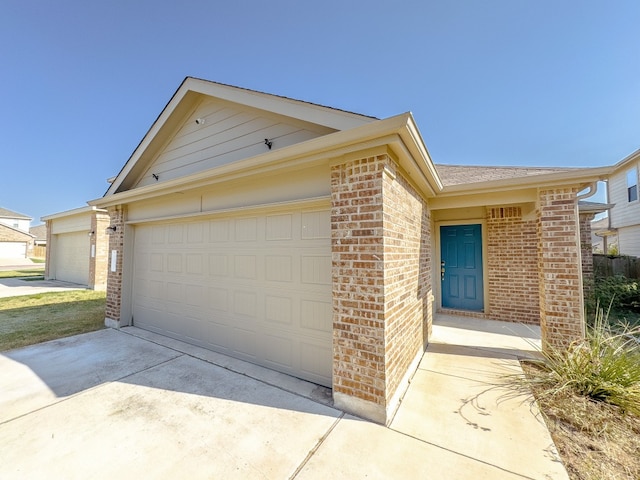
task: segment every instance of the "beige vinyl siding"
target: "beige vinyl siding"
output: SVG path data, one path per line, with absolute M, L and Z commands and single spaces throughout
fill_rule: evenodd
M 640 257 L 640 225 L 637 225 L 618 229 L 618 236 L 619 254 Z M 640 218 L 638 218 L 638 222 L 640 223 Z
M 82 231 L 86 237 L 91 228 L 91 214 L 81 214 L 79 215 L 72 215 L 67 217 L 54 219 L 51 223 L 51 234 L 58 234 L 76 232 Z
M 155 158 L 137 181 L 136 187 L 143 186 L 180 177 L 265 153 L 269 150 L 265 143 L 265 139 L 272 141 L 272 149 L 281 148 L 334 132 L 334 130 L 294 119 L 218 100 L 208 100 L 200 104 L 186 119 L 182 126 Z M 201 124 L 196 123 L 196 119 L 203 119 Z M 152 174 L 158 175 L 159 179 L 155 179 Z
M 632 202 L 628 202 L 627 183 L 626 175 L 628 171 L 633 168 L 638 168 L 637 164 L 628 165 L 610 177 L 609 182 L 609 202 L 616 205 L 610 210 L 611 222 L 611 228 L 620 228 L 628 226 L 640 224 L 640 201 L 637 200 Z
M 330 193 L 330 173 L 328 163 L 290 172 L 285 175 L 279 174 L 248 178 L 233 185 L 213 186 L 196 192 L 175 194 L 156 200 L 151 200 L 130 204 L 128 208 L 128 219 L 132 222 L 162 217 L 184 215 L 264 204 L 296 201 L 310 198 L 327 197 Z

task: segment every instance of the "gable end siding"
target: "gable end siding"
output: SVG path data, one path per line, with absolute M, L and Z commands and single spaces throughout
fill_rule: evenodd
M 218 100 L 205 100 L 188 116 L 182 125 L 138 178 L 134 188 L 181 177 L 269 152 L 265 139 L 272 141 L 272 149 L 281 148 L 312 139 L 333 132 L 334 130 L 262 111 Z M 158 179 L 152 176 L 157 175 Z

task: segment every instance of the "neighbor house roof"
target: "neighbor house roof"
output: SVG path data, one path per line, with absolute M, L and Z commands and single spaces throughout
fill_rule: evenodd
M 1 207 L 0 208 L 0 217 L 5 218 L 19 219 L 32 220 L 32 217 Z
M 5 237 L 8 231 L 10 235 L 18 235 L 24 237 L 28 237 L 25 239 L 31 238 L 35 238 L 35 235 L 13 227 L 0 223 L 0 237 Z
M 562 172 L 570 171 L 570 168 L 530 167 L 496 166 L 472 166 L 454 165 L 436 164 L 436 168 L 444 186 L 466 184 L 527 177 L 536 175 L 551 174 Z
M 47 238 L 47 233 L 46 224 L 42 224 L 34 227 L 29 228 L 29 233 L 30 233 L 36 237 L 36 240 L 46 240 Z

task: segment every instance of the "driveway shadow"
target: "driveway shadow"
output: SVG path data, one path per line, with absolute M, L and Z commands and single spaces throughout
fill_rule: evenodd
M 156 389 L 262 405 L 276 408 L 293 409 L 305 412 L 335 416 L 337 411 L 327 405 L 325 388 L 273 372 L 264 380 L 259 379 L 260 366 L 246 366 L 248 373 L 257 368 L 257 379 L 245 373 L 239 373 L 188 354 L 121 331 L 107 329 L 14 350 L 0 355 L 0 370 L 4 373 L 0 379 L 0 423 L 4 422 L 67 398 L 112 382 L 126 383 Z M 307 389 L 298 391 L 287 386 L 305 384 Z M 278 386 L 278 375 L 284 378 L 283 384 Z M 312 401 L 314 393 L 319 397 Z M 231 362 L 247 363 L 230 359 Z

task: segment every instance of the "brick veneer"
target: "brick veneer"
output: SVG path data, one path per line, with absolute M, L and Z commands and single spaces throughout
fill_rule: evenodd
M 596 214 L 586 212 L 579 214 L 580 236 L 582 273 L 583 279 L 583 288 L 585 301 L 591 298 L 593 293 L 594 283 L 593 254 L 593 248 L 591 236 L 591 222 Z
M 126 208 L 123 206 L 108 207 L 108 214 L 110 218 L 110 222 L 109 226 L 115 226 L 117 230 L 109 235 L 109 246 L 107 272 L 107 289 L 105 319 L 105 325 L 112 327 L 120 327 L 122 280 L 122 273 L 124 246 L 124 226 L 126 218 Z M 115 265 L 115 271 L 111 270 L 112 257 L 114 250 L 117 255 Z
M 584 323 L 582 273 L 577 202 L 577 188 L 560 188 L 538 191 L 539 276 L 540 280 L 540 320 L 543 344 L 543 348 L 554 347 L 565 347 L 571 343 L 584 337 Z
M 539 297 L 538 252 L 537 223 L 535 219 L 523 220 L 521 207 L 499 207 L 487 208 L 486 226 L 487 230 L 487 255 L 488 313 L 492 319 L 504 321 L 538 324 L 540 319 Z
M 425 347 L 431 320 L 429 215 L 425 203 L 397 170 L 394 161 L 385 154 L 331 166 L 332 209 L 332 265 L 334 324 L 333 394 L 335 406 L 386 424 L 397 404 L 401 385 Z
M 110 223 L 110 218 L 108 213 L 104 212 L 96 212 L 92 215 L 91 222 L 91 231 L 94 232 L 90 240 L 90 248 L 94 248 L 94 256 L 90 258 L 89 281 L 89 288 L 96 290 L 105 290 L 107 287 L 107 275 L 109 255 L 109 239 L 106 230 Z
M 52 225 L 52 221 L 50 220 L 45 221 L 46 227 L 46 239 L 45 262 L 45 266 L 44 279 L 51 279 L 50 272 L 50 252 L 52 251 L 53 245 Z

